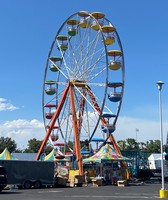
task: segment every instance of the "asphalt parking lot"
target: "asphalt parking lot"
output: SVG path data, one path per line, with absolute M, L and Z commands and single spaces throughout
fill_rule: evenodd
M 21 189 L 22 190 L 17 189 L 3 190 L 0 194 L 0 199 L 5 200 L 10 200 L 8 199 L 17 200 L 88 200 L 86 199 L 98 200 L 102 199 L 106 200 L 110 199 L 117 200 L 124 199 L 139 200 L 146 199 L 150 199 L 154 200 L 160 198 L 159 196 L 159 192 L 161 187 L 161 184 L 143 184 L 141 185 L 131 185 L 124 187 L 112 186 L 108 186 L 94 187 L 90 185 L 86 187 L 80 187 L 68 188 L 70 187 L 62 188 L 51 188 L 35 189 L 31 189 L 27 190 Z M 168 186 L 166 183 L 165 187 L 167 190 Z

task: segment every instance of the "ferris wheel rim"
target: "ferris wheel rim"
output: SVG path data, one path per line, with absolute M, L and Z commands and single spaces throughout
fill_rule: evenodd
M 54 45 L 57 40 L 57 36 L 59 35 L 62 29 L 65 25 L 68 19 L 72 18 L 74 16 L 82 13 L 83 15 L 85 11 L 81 11 L 72 15 L 68 18 L 67 18 L 58 31 L 51 46 L 48 56 L 47 62 L 46 65 L 45 73 L 43 85 L 43 101 L 42 99 L 43 109 L 45 104 L 44 101 L 44 99 L 45 83 L 47 71 L 48 65 L 52 51 Z M 107 68 L 108 62 L 108 58 L 106 44 L 105 46 L 103 31 L 102 33 L 101 28 L 100 26 L 100 31 L 103 39 L 104 45 L 106 56 L 106 73 L 107 71 L 106 79 L 106 83 L 99 83 L 99 84 L 92 82 L 87 84 L 94 85 L 98 84 L 97 85 L 105 87 L 104 94 L 103 102 L 104 102 L 102 107 L 101 108 L 101 114 L 102 112 L 104 107 L 106 95 L 107 95 L 108 81 L 108 66 Z M 121 107 L 122 99 L 119 104 L 119 109 L 117 115 L 115 119 L 116 119 L 114 124 L 116 123 L 119 113 Z M 123 51 L 122 46 L 117 31 L 115 31 L 117 35 L 117 39 L 118 39 L 120 43 L 120 47 L 123 53 Z M 124 91 L 124 74 L 123 72 L 122 83 L 123 81 L 122 94 Z M 96 21 L 97 19 L 93 17 L 91 13 L 87 12 L 87 15 L 91 17 Z M 44 123 L 45 125 L 45 117 L 44 108 L 43 110 L 43 115 Z M 124 55 L 123 57 L 123 70 L 124 68 Z M 65 76 L 65 77 L 67 81 L 70 77 Z M 63 85 L 66 85 L 67 82 L 62 82 Z M 98 124 L 100 120 L 100 116 L 99 119 L 97 122 L 97 124 Z M 64 51 L 62 55 L 63 57 L 64 60 Z M 111 23 L 106 17 L 105 19 Z M 59 82 L 57 82 L 58 84 L 59 86 Z M 96 127 L 95 125 L 95 129 L 96 131 Z M 93 132 L 95 132 L 94 130 Z

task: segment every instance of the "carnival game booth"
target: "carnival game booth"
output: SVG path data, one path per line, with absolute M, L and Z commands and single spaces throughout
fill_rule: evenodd
M 104 181 L 105 184 L 117 184 L 117 181 L 120 180 L 126 180 L 127 178 L 127 173 L 125 168 L 121 167 L 120 162 L 122 161 L 126 161 L 124 162 L 130 161 L 130 159 L 121 155 L 116 153 L 113 147 L 108 144 L 104 145 L 106 146 L 101 147 L 101 148 L 97 153 L 90 157 L 85 159 L 83 159 L 83 163 L 84 169 L 88 169 L 89 175 L 92 182 L 96 179 L 98 180 L 101 179 L 102 181 L 103 182 L 99 184 L 101 185 Z M 90 176 L 90 173 L 94 174 L 92 173 L 94 172 L 95 177 Z

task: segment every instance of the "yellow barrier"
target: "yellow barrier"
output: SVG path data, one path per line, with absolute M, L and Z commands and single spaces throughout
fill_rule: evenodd
M 160 198 L 168 198 L 168 190 L 162 190 L 161 188 L 160 193 Z
M 69 170 L 69 176 L 68 181 L 70 182 L 71 179 L 77 175 L 79 175 L 79 170 Z

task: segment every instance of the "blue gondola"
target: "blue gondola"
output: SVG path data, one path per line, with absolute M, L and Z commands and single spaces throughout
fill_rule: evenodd
M 108 85 L 108 87 L 114 88 L 123 86 L 123 83 L 121 82 L 109 82 Z
M 108 99 L 113 102 L 116 102 L 120 101 L 122 97 L 121 93 L 112 93 L 108 95 Z
M 115 131 L 115 127 L 114 126 L 109 124 L 109 125 L 104 126 L 103 124 L 102 127 L 101 127 L 103 132 L 105 133 L 109 133 L 109 134 L 114 132 Z
M 81 153 L 82 155 L 89 154 L 92 152 L 87 150 L 82 150 Z
M 102 117 L 105 118 L 109 118 L 116 117 L 116 115 L 111 113 L 106 113 L 102 114 Z
M 100 138 L 93 138 L 92 137 L 91 142 L 104 142 L 104 139 Z

